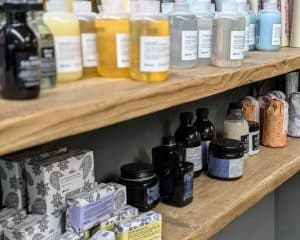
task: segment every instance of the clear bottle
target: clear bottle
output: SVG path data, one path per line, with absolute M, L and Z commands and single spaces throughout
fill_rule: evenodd
M 81 57 L 80 36 L 80 31 L 79 22 L 77 18 L 70 13 L 65 10 L 65 6 L 63 1 L 59 0 L 51 0 L 47 2 L 47 8 L 48 12 L 44 14 L 44 21 L 52 31 L 54 37 L 55 45 L 56 62 L 57 70 L 57 82 L 68 82 L 78 80 L 82 77 L 82 61 Z
M 186 0 L 176 0 L 173 12 L 169 13 L 169 17 L 171 29 L 171 68 L 191 68 L 195 66 L 197 62 L 197 48 L 198 44 L 197 17 L 189 11 L 189 5 Z
M 92 12 L 92 6 L 90 1 L 82 0 L 75 0 L 73 3 L 73 11 L 76 17 L 78 18 L 80 26 L 81 50 L 82 56 L 83 76 L 84 78 L 93 77 L 97 76 L 97 54 L 96 31 L 95 24 L 96 14 Z
M 131 37 L 130 60 L 131 58 L 130 74 L 131 78 L 135 80 L 149 82 L 160 82 L 165 80 L 169 77 L 170 55 L 170 30 L 168 17 L 159 13 L 160 6 L 160 2 L 158 1 L 145 0 L 141 2 L 141 6 L 139 14 L 135 14 L 131 19 Z
M 213 34 L 214 38 L 213 45 L 212 64 L 218 67 L 238 67 L 242 66 L 244 58 L 245 34 L 245 30 L 246 24 L 244 16 L 237 12 L 237 6 L 235 2 L 230 2 L 222 5 L 222 12 L 216 14 L 214 18 L 213 30 Z
M 256 40 L 256 24 L 257 18 L 255 13 L 251 10 L 250 9 L 250 5 L 248 4 L 247 6 L 248 12 L 250 16 L 249 34 L 249 50 L 251 51 L 255 50 Z
M 224 122 L 224 138 L 228 139 L 232 139 L 241 141 L 244 144 L 245 154 L 246 159 L 249 155 L 249 127 L 248 123 L 244 118 L 242 114 L 242 104 L 240 103 L 231 103 L 230 106 L 230 113 L 227 118 Z
M 96 28 L 98 59 L 98 65 L 97 69 L 99 74 L 104 77 L 118 77 L 122 78 L 129 77 L 129 41 L 130 21 L 128 15 L 123 13 L 122 7 L 121 0 L 108 0 L 110 1 L 103 2 L 102 5 L 104 12 L 96 20 L 95 24 Z
M 198 27 L 198 64 L 203 65 L 210 65 L 211 63 L 212 48 L 213 36 L 213 31 L 212 33 L 213 25 L 213 21 L 214 15 L 211 11 L 211 4 L 210 0 L 202 1 L 204 0 L 196 0 L 198 1 L 194 1 L 194 2 L 190 8 L 191 12 L 196 15 L 197 19 Z
M 56 70 L 55 55 L 54 38 L 52 33 L 48 26 L 44 23 L 43 18 L 44 13 L 43 11 L 44 9 L 43 4 L 38 3 L 34 4 L 29 4 L 29 9 L 30 11 L 28 15 L 28 22 L 30 26 L 35 33 L 38 38 L 39 46 L 39 53 L 41 60 L 41 89 L 47 89 L 55 87 L 56 83 Z
M 248 11 L 248 7 L 247 0 L 236 0 L 236 1 L 238 5 L 238 12 L 242 14 L 245 18 L 245 26 L 246 24 L 245 31 L 245 41 L 244 52 L 244 56 L 247 56 L 249 52 L 249 38 L 250 20 L 250 15 Z

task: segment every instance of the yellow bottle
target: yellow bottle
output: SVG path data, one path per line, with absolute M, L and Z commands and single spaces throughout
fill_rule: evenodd
M 135 80 L 149 82 L 158 82 L 166 80 L 169 74 L 170 54 L 170 35 L 169 22 L 167 16 L 162 15 L 159 13 L 160 9 L 160 5 L 159 1 L 149 0 L 145 0 L 141 2 L 140 13 L 133 16 L 131 20 L 131 40 L 130 55 L 131 59 L 130 74 L 131 78 Z
M 129 41 L 130 21 L 127 15 L 122 14 L 122 7 L 121 0 L 107 0 L 102 3 L 104 13 L 100 17 L 96 19 L 96 32 L 97 38 L 98 60 L 98 72 L 101 76 L 106 77 L 111 77 L 115 78 L 120 77 L 129 77 Z
M 47 4 L 47 8 L 48 12 L 44 14 L 44 21 L 52 31 L 54 37 L 56 57 L 57 73 L 57 82 L 66 82 L 78 80 L 82 77 L 82 62 L 81 57 L 80 38 L 79 21 L 72 14 L 65 11 L 65 6 L 63 1 L 59 0 L 50 0 Z

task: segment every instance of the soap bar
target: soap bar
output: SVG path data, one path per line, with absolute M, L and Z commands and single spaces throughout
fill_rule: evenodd
M 90 239 L 91 240 L 115 240 L 115 236 L 114 232 L 106 231 L 99 231 L 93 235 Z
M 75 192 L 79 193 L 85 189 L 93 188 L 95 182 L 94 175 L 94 161 L 93 152 L 88 150 L 84 150 L 68 149 L 67 151 L 59 152 L 56 154 L 50 154 L 45 156 L 41 156 L 26 162 L 25 165 L 27 173 L 27 183 L 29 199 L 28 211 L 37 214 L 51 214 L 59 210 L 65 209 L 66 205 L 66 196 Z
M 56 240 L 80 240 L 80 237 L 77 235 L 73 233 L 69 232 L 65 232 L 63 235 L 59 236 Z
M 242 112 L 245 119 L 245 120 L 249 121 L 253 121 L 258 122 L 260 121 L 260 108 L 258 100 L 251 96 L 247 96 L 243 101 L 242 99 Z
M 116 183 L 113 182 L 106 184 L 114 188 L 114 200 L 115 198 L 114 206 L 114 210 L 118 210 L 124 208 L 127 203 L 127 197 L 126 190 L 126 186 Z
M 75 233 L 82 237 L 85 231 L 86 231 L 97 225 L 101 221 L 107 218 L 113 213 L 114 201 L 114 188 L 105 184 L 100 184 L 94 188 L 90 191 L 84 192 L 74 197 L 67 198 L 67 230 Z
M 142 239 L 162 240 L 162 215 L 153 211 L 152 211 L 145 213 L 134 219 L 130 220 L 124 221 L 116 225 L 116 229 L 117 239 L 120 240 L 140 240 L 142 235 L 143 237 Z

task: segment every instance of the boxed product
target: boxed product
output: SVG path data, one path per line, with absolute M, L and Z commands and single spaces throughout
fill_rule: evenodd
M 114 205 L 114 210 L 118 210 L 123 208 L 127 203 L 127 197 L 126 190 L 126 186 L 116 183 L 113 182 L 106 184 L 114 188 L 114 196 L 115 200 Z
M 95 233 L 90 239 L 91 240 L 115 240 L 115 236 L 114 232 L 108 231 L 99 231 Z
M 67 230 L 75 233 L 82 237 L 85 231 L 86 231 L 97 225 L 101 221 L 107 218 L 112 214 L 114 205 L 114 188 L 105 184 L 99 184 L 90 191 L 86 191 L 72 197 L 67 198 Z
M 81 150 L 69 149 L 66 151 L 59 151 L 55 154 L 45 154 L 25 162 L 25 165 L 27 173 L 27 184 L 29 199 L 28 210 L 33 213 L 38 214 L 51 214 L 57 211 L 65 209 L 66 205 L 66 196 L 75 192 L 79 193 L 83 190 L 92 188 L 94 185 L 94 161 L 93 152 L 89 150 Z
M 138 236 L 143 238 L 140 239 L 146 239 L 161 240 L 162 238 L 162 218 L 161 214 L 151 211 L 149 212 L 145 213 L 134 219 L 121 222 L 116 225 L 116 229 L 117 239 L 120 240 L 136 240 Z
M 77 235 L 73 233 L 69 232 L 66 232 L 57 238 L 55 239 L 58 240 L 80 240 L 80 237 Z

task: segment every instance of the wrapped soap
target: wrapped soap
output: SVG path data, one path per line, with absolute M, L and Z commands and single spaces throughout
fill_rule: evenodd
M 253 121 L 258 122 L 260 121 L 260 108 L 258 100 L 251 96 L 247 96 L 243 101 L 242 99 L 242 113 L 245 119 L 245 120 L 249 121 Z
M 69 232 L 65 232 L 65 233 L 58 237 L 56 240 L 80 240 L 80 237 L 77 235 L 73 233 Z
M 83 236 L 84 232 L 90 229 L 109 217 L 113 213 L 114 203 L 114 187 L 110 186 L 106 184 L 100 184 L 95 187 L 89 191 L 83 192 L 77 195 L 67 198 L 67 231 L 73 232 L 77 234 L 81 237 Z
M 106 184 L 114 188 L 114 210 L 118 210 L 124 208 L 127 203 L 127 197 L 126 190 L 126 186 L 116 183 L 113 182 Z
M 115 233 L 110 231 L 99 231 L 95 233 L 90 239 L 91 240 L 115 240 Z
M 274 95 L 278 98 L 281 99 L 286 100 L 286 94 L 283 92 L 279 90 L 277 90 L 269 92 Z
M 140 239 L 150 239 L 161 240 L 162 238 L 162 215 L 153 211 L 150 211 L 145 213 L 134 219 L 130 220 L 124 221 L 116 225 L 116 231 L 117 239 L 120 240 L 137 240 L 136 236 L 141 236 L 142 238 Z
M 50 214 L 60 210 L 64 210 L 66 207 L 66 196 L 67 196 L 73 193 L 79 193 L 84 190 L 92 188 L 95 184 L 94 171 L 94 161 L 93 152 L 89 150 L 82 150 L 68 149 L 67 151 L 57 152 L 57 154 L 47 154 L 36 158 L 26 162 L 27 185 L 29 198 L 28 210 L 33 213 L 40 214 Z
M 289 100 L 289 120 L 288 131 L 288 135 L 292 137 L 300 137 L 300 92 L 296 92 L 291 94 Z

